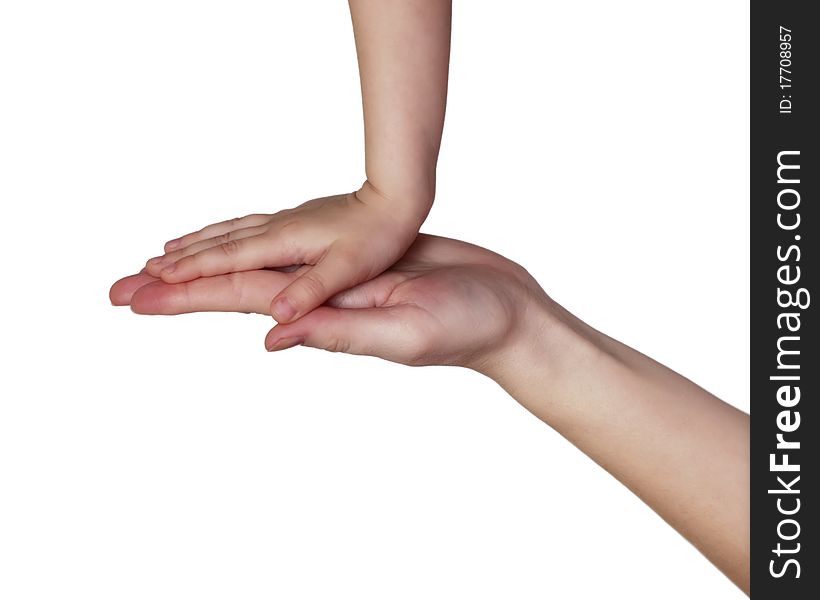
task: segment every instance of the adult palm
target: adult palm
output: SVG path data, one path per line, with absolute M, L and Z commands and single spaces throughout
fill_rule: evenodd
M 276 325 L 267 335 L 265 345 L 269 350 L 279 350 L 301 344 L 331 351 L 370 355 L 409 365 L 443 364 L 464 366 L 481 370 L 523 329 L 524 312 L 533 297 L 546 299 L 546 295 L 524 269 L 498 254 L 464 242 L 435 236 L 419 235 L 404 257 L 391 268 L 375 278 L 332 297 L 327 303 L 294 322 Z M 166 283 L 144 272 L 119 280 L 111 289 L 111 300 L 116 305 L 130 305 L 135 312 L 143 314 L 176 314 L 204 311 L 230 311 L 269 314 L 270 299 L 295 279 L 305 267 L 286 270 L 257 270 L 214 276 L 176 284 Z

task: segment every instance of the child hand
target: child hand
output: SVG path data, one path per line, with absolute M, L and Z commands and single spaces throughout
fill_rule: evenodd
M 271 300 L 270 313 L 280 323 L 294 321 L 322 304 L 333 295 L 375 277 L 396 262 L 413 242 L 429 207 L 396 202 L 380 193 L 368 182 L 357 192 L 311 200 L 297 207 L 272 214 L 256 214 L 211 225 L 167 243 L 164 255 L 148 261 L 145 268 L 147 273 L 168 283 L 186 282 L 197 278 L 257 269 L 305 265 L 311 267 Z

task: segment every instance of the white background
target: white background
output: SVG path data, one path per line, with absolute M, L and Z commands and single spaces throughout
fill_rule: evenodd
M 482 376 L 455 368 L 415 368 L 301 348 L 270 356 L 262 348 L 270 318 L 231 314 L 147 317 L 109 306 L 108 286 L 160 252 L 163 241 L 216 220 L 291 206 L 313 197 L 352 190 L 364 177 L 358 73 L 348 7 L 342 0 L 293 2 L 172 0 L 134 2 L 13 0 L 0 3 L 0 194 L 2 202 L 2 399 L 0 403 L 0 597 L 5 599 L 412 598 L 738 598 L 744 596 L 692 547 L 616 481 Z M 423 230 L 487 246 L 525 265 L 557 300 L 597 328 L 655 357 L 741 409 L 749 409 L 748 280 L 748 2 L 500 2 L 455 1 L 450 93 L 436 204 Z

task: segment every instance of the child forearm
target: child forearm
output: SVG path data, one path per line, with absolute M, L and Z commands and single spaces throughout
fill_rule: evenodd
M 398 203 L 397 209 L 408 210 L 424 218 L 432 203 L 435 192 L 435 173 L 443 126 L 446 100 L 449 58 L 451 11 L 451 0 L 349 0 L 358 56 L 364 111 L 366 158 L 366 176 L 371 188 L 365 187 L 365 193 L 378 193 Z

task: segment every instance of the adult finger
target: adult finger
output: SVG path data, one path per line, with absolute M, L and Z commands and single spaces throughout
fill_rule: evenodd
M 420 310 L 410 306 L 357 309 L 342 309 L 324 306 L 314 310 L 302 318 L 291 323 L 277 325 L 266 335 L 265 346 L 270 351 L 278 351 L 298 345 L 303 345 L 335 352 L 374 356 L 406 364 L 418 364 L 425 354 L 423 328 L 419 328 L 415 312 Z
M 112 304 L 116 306 L 126 306 L 130 303 L 132 295 L 140 288 L 150 283 L 157 281 L 157 278 L 149 275 L 142 271 L 140 273 L 124 277 L 113 284 L 109 292 L 109 298 Z
M 370 308 L 384 306 L 397 286 L 411 278 L 412 274 L 406 272 L 392 271 L 386 271 L 375 278 L 339 292 L 328 299 L 326 305 L 338 308 Z
M 197 279 L 185 283 L 170 284 L 157 280 L 137 289 L 131 298 L 131 307 L 134 312 L 141 314 L 158 314 L 171 315 L 195 312 L 216 311 L 268 314 L 270 299 L 294 279 L 294 274 L 275 271 L 250 271 Z

